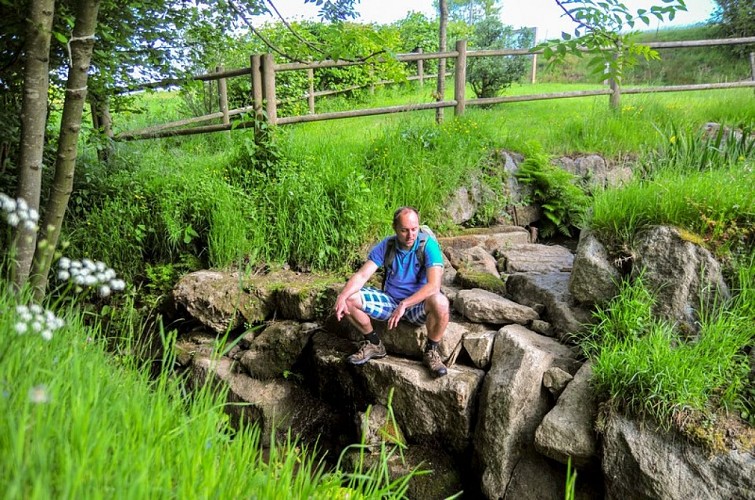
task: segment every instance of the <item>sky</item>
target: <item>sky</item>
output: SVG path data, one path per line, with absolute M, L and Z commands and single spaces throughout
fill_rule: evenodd
M 538 27 L 537 39 L 560 38 L 562 30 L 573 34 L 575 25 L 563 13 L 554 0 L 501 0 L 501 21 L 516 28 L 525 27 Z M 437 17 L 433 0 L 360 0 L 355 9 L 360 15 L 356 22 L 387 24 L 404 18 L 410 12 L 421 12 L 430 17 Z M 714 0 L 686 0 L 687 12 L 679 12 L 673 22 L 660 24 L 651 20 L 651 24 L 647 27 L 643 24 L 635 25 L 636 29 L 644 31 L 673 26 L 689 25 L 704 22 L 709 19 L 716 7 Z M 304 4 L 304 0 L 272 0 L 286 20 L 316 19 L 317 8 L 311 4 Z M 653 5 L 662 5 L 662 0 L 624 0 L 624 4 L 634 13 L 641 8 L 647 9 Z

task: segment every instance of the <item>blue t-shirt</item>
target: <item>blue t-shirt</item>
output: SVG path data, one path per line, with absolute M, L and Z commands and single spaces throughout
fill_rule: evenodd
M 417 237 L 411 249 L 403 251 L 396 242 L 395 249 L 395 257 L 393 261 L 392 271 L 389 275 L 385 285 L 385 292 L 395 299 L 399 301 L 413 294 L 427 283 L 427 269 L 434 266 L 443 266 L 443 257 L 438 243 L 431 235 L 426 235 L 427 241 L 424 249 L 425 259 L 425 267 L 421 267 L 416 254 L 420 240 L 420 236 Z M 391 236 L 384 239 L 372 248 L 367 258 L 379 267 L 383 267 L 387 241 L 396 236 Z

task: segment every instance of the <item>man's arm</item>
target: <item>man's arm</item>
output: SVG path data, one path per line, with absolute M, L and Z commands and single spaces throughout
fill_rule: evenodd
M 420 288 L 417 292 L 399 302 L 398 306 L 394 311 L 388 321 L 388 328 L 392 329 L 396 327 L 407 309 L 426 300 L 429 297 L 440 292 L 443 272 L 444 268 L 441 266 L 432 266 L 427 268 L 427 283 Z
M 337 320 L 341 320 L 343 316 L 349 314 L 347 302 L 347 299 L 360 290 L 370 278 L 378 269 L 377 264 L 371 260 L 367 260 L 363 265 L 348 281 L 336 300 L 334 308 Z

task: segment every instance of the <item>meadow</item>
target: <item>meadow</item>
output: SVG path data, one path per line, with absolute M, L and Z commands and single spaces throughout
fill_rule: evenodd
M 652 298 L 640 281 L 625 286 L 614 304 L 597 311 L 599 325 L 581 341 L 584 352 L 595 360 L 597 388 L 612 406 L 668 426 L 681 411 L 699 412 L 706 426 L 726 411 L 755 426 L 755 395 L 746 356 L 755 339 L 755 258 L 752 227 L 755 220 L 755 147 L 747 135 L 740 141 L 702 138 L 701 127 L 711 121 L 750 132 L 755 124 L 752 89 L 624 96 L 621 111 L 609 111 L 607 97 L 507 104 L 487 109 L 471 109 L 458 120 L 448 111 L 442 124 L 436 126 L 433 111 L 115 144 L 110 163 L 99 163 L 92 143 L 83 143 L 64 235 L 66 256 L 107 261 L 127 283 L 124 292 L 106 299 L 54 291 L 44 308 L 66 323 L 46 340 L 18 307 L 29 300 L 0 288 L 0 381 L 3 385 L 0 451 L 3 472 L 0 483 L 6 498 L 92 497 L 189 497 L 338 498 L 357 491 L 360 498 L 400 498 L 408 478 L 391 482 L 382 468 L 357 472 L 322 466 L 316 451 L 293 441 L 277 444 L 263 456 L 258 431 L 254 427 L 231 428 L 223 411 L 224 395 L 205 390 L 189 395 L 171 372 L 171 356 L 149 359 L 139 341 L 147 329 L 168 352 L 176 332 L 160 326 L 160 305 L 180 275 L 197 269 L 287 265 L 300 270 L 349 272 L 362 260 L 366 245 L 389 230 L 392 208 L 406 204 L 417 206 L 426 221 L 442 236 L 458 230 L 442 216 L 446 197 L 474 172 L 489 172 L 496 151 L 539 152 L 545 157 L 594 152 L 618 162 L 632 162 L 636 179 L 621 189 L 586 193 L 590 204 L 572 228 L 592 227 L 608 240 L 628 247 L 637 228 L 660 223 L 677 225 L 695 235 L 725 263 L 735 297 L 707 314 L 701 342 L 682 346 L 672 326 L 647 317 Z M 185 105 L 176 93 L 152 93 L 138 97 L 142 112 L 116 114 L 116 127 L 142 127 L 182 115 Z M 371 107 L 425 99 L 430 90 L 406 86 L 357 97 Z M 569 84 L 514 85 L 511 94 L 586 88 Z M 501 214 L 506 198 L 490 200 L 489 220 Z M 563 203 L 558 183 L 549 196 Z M 350 105 L 339 100 L 327 106 Z M 157 360 L 163 369 L 149 369 Z

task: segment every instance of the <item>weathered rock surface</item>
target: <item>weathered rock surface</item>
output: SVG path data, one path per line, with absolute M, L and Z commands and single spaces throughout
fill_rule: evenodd
M 574 256 L 568 249 L 557 245 L 545 245 L 529 244 L 516 244 L 498 251 L 499 256 L 498 267 L 501 272 L 510 273 L 523 272 L 542 273 L 562 271 L 566 272 L 571 271 Z
M 567 465 L 570 456 L 574 466 L 579 467 L 586 466 L 597 459 L 597 439 L 593 426 L 597 413 L 597 403 L 589 383 L 592 375 L 590 363 L 586 363 L 579 370 L 560 396 L 555 407 L 544 417 L 535 434 L 535 445 L 537 450 L 544 455 Z
M 453 267 L 459 272 L 466 271 L 474 271 L 490 275 L 497 278 L 500 277 L 495 259 L 488 250 L 480 246 L 476 246 L 469 248 L 463 248 L 457 249 L 452 247 L 444 250 L 444 251 Z
M 536 428 L 551 406 L 547 392 L 543 391 L 542 384 L 543 374 L 552 367 L 558 367 L 570 373 L 576 372 L 579 365 L 572 350 L 556 341 L 536 334 L 520 325 L 508 325 L 500 330 L 495 340 L 492 365 L 484 381 L 480 394 L 480 404 L 474 440 L 474 453 L 481 472 L 482 493 L 488 498 L 503 498 L 509 495 L 508 486 L 518 464 L 526 458 L 535 456 L 534 439 Z M 546 471 L 542 471 L 540 478 L 547 482 Z
M 514 302 L 494 293 L 479 289 L 471 290 L 463 290 L 458 293 L 454 302 L 455 310 L 471 321 L 480 323 L 499 324 L 497 325 L 512 323 L 526 324 L 540 317 L 532 308 Z
M 606 249 L 600 241 L 589 231 L 582 231 L 578 245 L 574 262 L 573 270 L 570 276 L 569 287 L 572 296 L 577 302 L 590 305 L 597 304 L 603 305 L 618 294 L 622 277 L 619 269 L 610 262 Z
M 656 294 L 655 314 L 684 325 L 689 333 L 697 333 L 699 329 L 698 325 L 700 304 L 712 304 L 716 301 L 730 296 L 729 290 L 721 272 L 720 264 L 715 260 L 709 251 L 682 238 L 678 229 L 666 226 L 659 226 L 636 233 L 635 242 L 636 258 L 632 269 L 633 278 L 642 274 L 643 283 Z
M 568 334 L 581 331 L 584 324 L 591 322 L 591 314 L 587 309 L 572 305 L 572 300 L 568 289 L 569 273 L 561 272 L 556 272 L 547 274 L 531 273 L 519 273 L 509 276 L 507 283 L 507 292 L 512 301 L 535 308 L 538 304 L 543 305 L 545 310 L 543 316 L 552 326 L 557 335 L 561 338 Z
M 260 379 L 279 377 L 289 370 L 300 356 L 309 339 L 309 335 L 303 329 L 299 322 L 290 320 L 272 322 L 251 342 L 248 348 L 240 357 L 239 362 L 254 377 Z
M 603 468 L 606 485 L 606 499 L 643 498 L 677 500 L 696 499 L 755 499 L 755 490 L 753 480 L 755 476 L 755 456 L 750 453 L 733 451 L 723 455 L 709 456 L 704 450 L 692 445 L 685 439 L 675 435 L 661 433 L 619 415 L 613 415 L 609 418 L 603 441 Z

